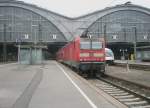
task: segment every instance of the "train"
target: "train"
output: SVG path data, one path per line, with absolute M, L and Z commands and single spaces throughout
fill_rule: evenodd
M 112 50 L 108 48 L 105 48 L 105 59 L 107 64 L 113 65 L 114 63 L 114 54 Z
M 100 76 L 104 75 L 105 71 L 105 42 L 103 38 L 96 38 L 82 37 L 78 36 L 72 41 L 65 45 L 64 47 L 60 48 L 56 55 L 57 61 L 61 62 L 68 65 L 72 68 L 75 68 L 81 75 L 94 76 L 100 77 Z

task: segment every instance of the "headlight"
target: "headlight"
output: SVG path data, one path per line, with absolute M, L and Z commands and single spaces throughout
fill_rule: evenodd
M 104 57 L 104 54 L 102 53 L 94 53 L 94 57 Z
M 80 53 L 80 57 L 89 57 L 89 53 Z

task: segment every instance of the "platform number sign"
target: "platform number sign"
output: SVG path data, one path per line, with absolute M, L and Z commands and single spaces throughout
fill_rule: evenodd
M 25 39 L 29 39 L 29 35 L 27 34 L 25 34 Z
M 57 37 L 56 33 L 55 35 L 54 33 L 52 36 L 53 39 L 56 39 Z
M 89 33 L 88 37 L 91 39 L 92 37 Z
M 143 37 L 145 40 L 149 38 L 147 37 L 149 36 L 145 35 Z
M 117 35 L 113 35 L 112 38 L 116 40 L 117 39 Z

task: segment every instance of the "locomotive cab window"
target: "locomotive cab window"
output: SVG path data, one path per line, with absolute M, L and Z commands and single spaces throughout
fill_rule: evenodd
M 80 45 L 80 49 L 90 49 L 91 47 L 90 46 L 90 42 L 81 42 Z
M 101 42 L 92 42 L 92 49 L 101 49 L 103 47 Z

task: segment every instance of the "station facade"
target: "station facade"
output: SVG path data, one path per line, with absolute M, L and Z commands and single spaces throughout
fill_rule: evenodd
M 57 51 L 57 49 L 64 45 L 75 37 L 80 36 L 86 32 L 93 37 L 101 37 L 105 38 L 107 43 L 107 47 L 111 48 L 114 51 L 116 59 L 121 59 L 122 56 L 126 56 L 122 54 L 128 54 L 128 57 L 134 53 L 136 47 L 142 46 L 146 46 L 150 45 L 150 9 L 128 3 L 112 7 L 108 7 L 102 10 L 98 11 L 85 15 L 75 18 L 70 18 L 50 11 L 36 6 L 19 1 L 13 0 L 5 0 L 0 2 L 0 62 L 4 59 L 9 60 L 17 60 L 18 49 L 17 48 L 18 44 L 29 46 L 35 45 L 38 46 L 47 46 L 47 49 L 42 49 L 52 53 L 49 54 L 52 55 Z

